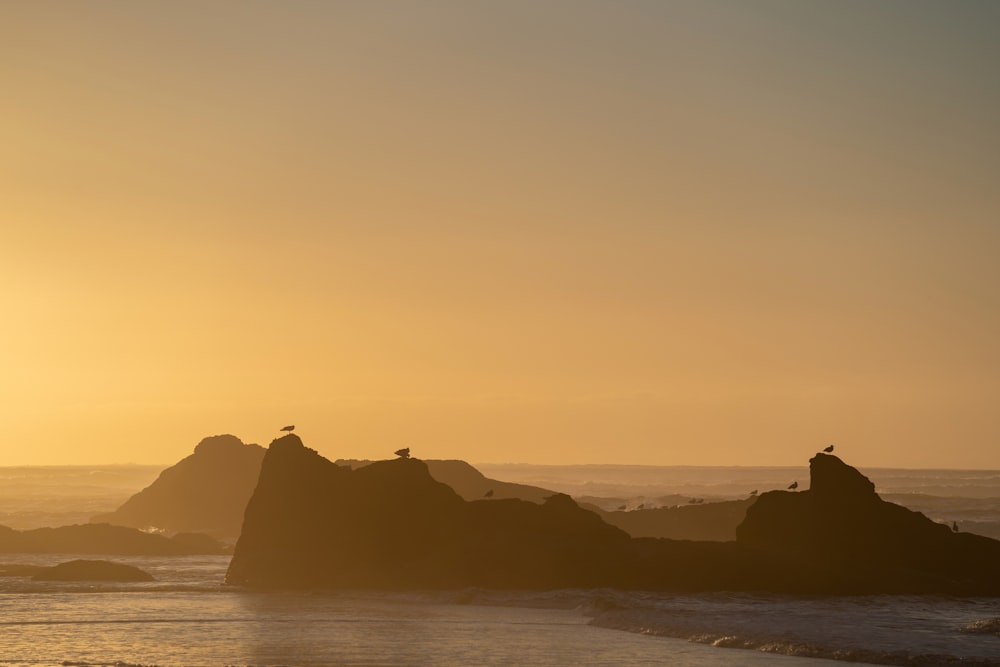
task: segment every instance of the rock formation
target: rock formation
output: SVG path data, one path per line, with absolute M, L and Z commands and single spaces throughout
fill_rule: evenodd
M 130 565 L 101 560 L 73 560 L 50 567 L 41 568 L 34 575 L 32 579 L 42 581 L 100 581 L 139 582 L 154 581 L 154 577 L 141 569 Z
M 143 529 L 154 528 L 168 532 L 190 532 L 203 533 L 232 542 L 239 536 L 244 510 L 256 484 L 265 449 L 255 444 L 244 444 L 233 435 L 219 435 L 205 438 L 196 446 L 194 453 L 163 471 L 152 484 L 130 498 L 114 512 L 93 517 L 92 523 L 109 523 Z
M 630 538 L 579 507 L 567 496 L 555 495 L 541 505 L 514 499 L 465 501 L 448 486 L 432 478 L 425 463 L 417 459 L 382 461 L 355 469 L 335 465 L 301 443 L 297 436 L 287 435 L 272 443 L 264 461 L 257 489 L 247 507 L 244 525 L 226 580 L 231 583 L 276 587 L 438 588 L 477 585 L 504 588 L 599 584 L 602 570 L 615 567 L 617 552 Z
M 453 489 L 432 477 L 425 462 L 411 458 L 377 462 L 355 469 L 336 465 L 304 446 L 297 436 L 287 435 L 273 442 L 265 456 L 256 490 L 247 507 L 243 527 L 227 576 L 227 583 L 260 588 L 322 588 L 431 589 L 471 587 L 533 589 L 576 587 L 610 587 L 672 591 L 755 590 L 810 593 L 941 592 L 1000 593 L 1000 576 L 984 568 L 987 558 L 1000 555 L 1000 543 L 984 538 L 940 534 L 932 522 L 903 508 L 871 509 L 882 503 L 857 472 L 837 461 L 813 463 L 817 491 L 765 494 L 753 505 L 739 531 L 739 541 L 709 542 L 630 537 L 564 495 L 556 493 L 540 504 L 514 499 L 464 501 Z M 912 537 L 902 548 L 891 540 L 902 539 L 911 531 L 947 541 L 935 557 L 921 559 L 905 549 L 927 543 Z M 875 516 L 859 534 L 852 518 L 866 511 Z M 788 537 L 788 530 L 806 530 L 799 536 Z M 894 537 L 876 541 L 876 533 Z M 962 564 L 975 564 L 964 573 Z M 826 547 L 840 544 L 839 552 Z
M 810 489 L 800 492 L 773 491 L 763 494 L 747 512 L 746 518 L 736 531 L 739 543 L 760 552 L 790 561 L 813 563 L 827 586 L 839 592 L 900 592 L 983 593 L 1000 587 L 1000 542 L 978 535 L 955 533 L 947 526 L 933 522 L 922 514 L 882 500 L 869 479 L 834 455 L 818 454 L 810 461 Z

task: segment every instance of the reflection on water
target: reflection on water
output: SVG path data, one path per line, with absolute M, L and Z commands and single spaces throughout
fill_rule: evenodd
M 42 594 L 14 603 L 21 607 L 20 621 L 2 621 L 0 665 L 58 665 L 66 661 L 95 664 L 219 665 L 515 665 L 581 664 L 586 665 L 638 665 L 671 664 L 692 667 L 716 667 L 731 663 L 729 652 L 673 639 L 644 636 L 587 626 L 588 619 L 577 611 L 420 603 L 388 596 L 293 595 L 237 592 Z M 739 664 L 756 665 L 775 662 L 776 656 L 747 652 Z M 823 663 L 790 659 L 789 667 Z M 0 595 L 0 603 L 7 609 L 11 600 Z
M 151 584 L 73 584 L 31 581 L 20 577 L 0 577 L 0 665 L 114 664 L 118 662 L 167 667 L 209 665 L 474 665 L 666 665 L 688 667 L 716 667 L 733 664 L 733 653 L 676 639 L 623 632 L 589 625 L 590 619 L 579 607 L 580 592 L 522 598 L 503 593 L 490 604 L 468 604 L 480 594 L 274 593 L 251 592 L 220 586 L 229 559 L 214 557 L 116 558 L 156 573 L 158 581 Z M 778 663 L 794 667 L 816 667 L 827 663 L 809 659 L 789 658 L 756 652 L 740 652 L 739 663 L 752 666 Z M 5 554 L 0 562 L 47 565 L 61 557 Z

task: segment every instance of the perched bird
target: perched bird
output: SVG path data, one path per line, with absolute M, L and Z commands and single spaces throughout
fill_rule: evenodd
M 287 432 L 292 432 L 296 426 L 292 425 L 288 425 L 280 429 L 280 431 Z
M 834 445 L 830 443 L 830 445 L 823 449 L 823 451 L 827 453 L 831 453 L 834 449 Z
M 749 495 L 752 496 L 756 496 L 758 492 L 758 490 L 754 489 L 756 490 L 751 491 Z
M 624 511 L 627 509 L 627 505 L 622 505 L 617 508 L 618 511 Z
M 403 448 L 395 451 L 394 454 L 401 458 L 406 459 L 410 457 L 410 448 L 406 447 L 408 448 Z
M 953 532 L 959 532 L 959 528 L 957 522 L 953 521 L 952 528 Z
M 791 490 L 796 490 L 798 487 L 798 483 L 799 482 L 795 481 L 790 485 L 789 484 L 788 489 Z
M 489 498 L 493 496 L 495 494 L 494 493 L 493 489 L 489 489 L 484 495 L 485 498 Z

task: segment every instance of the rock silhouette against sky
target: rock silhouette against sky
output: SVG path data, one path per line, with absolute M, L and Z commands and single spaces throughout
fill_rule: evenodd
M 732 542 L 708 542 L 630 537 L 562 494 L 553 494 L 542 505 L 515 499 L 467 501 L 430 475 L 427 464 L 415 458 L 380 461 L 355 469 L 338 466 L 303 445 L 298 436 L 288 435 L 272 442 L 262 465 L 259 483 L 248 505 L 243 528 L 227 576 L 228 583 L 265 588 L 460 588 L 470 586 L 533 589 L 606 586 L 668 590 L 764 590 L 817 593 L 934 592 L 939 593 L 1000 592 L 1000 574 L 985 565 L 1000 558 L 1000 541 L 955 533 L 919 514 L 880 500 L 867 479 L 835 456 L 819 455 L 810 462 L 814 490 L 797 493 L 771 492 L 757 500 Z

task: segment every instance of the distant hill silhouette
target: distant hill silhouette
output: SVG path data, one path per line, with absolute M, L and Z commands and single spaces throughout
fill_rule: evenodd
M 758 513 L 737 542 L 706 542 L 630 537 L 561 494 L 554 494 L 541 505 L 516 499 L 463 500 L 454 490 L 433 478 L 426 463 L 416 459 L 382 461 L 354 469 L 334 464 L 303 445 L 298 437 L 290 434 L 272 442 L 262 465 L 259 483 L 246 509 L 244 527 L 227 574 L 228 583 L 263 588 L 372 588 L 391 589 L 480 587 L 534 589 L 607 586 L 656 590 L 762 590 L 811 593 L 878 592 L 889 589 L 879 578 L 852 576 L 861 565 L 890 576 L 893 592 L 967 592 L 972 584 L 978 594 L 1000 593 L 1000 574 L 976 570 L 968 576 L 938 568 L 921 571 L 919 576 L 898 575 L 885 555 L 857 552 L 857 561 L 834 568 L 829 561 L 815 558 L 816 551 L 786 552 L 756 532 L 756 521 L 769 522 L 768 512 Z M 999 542 L 982 538 L 985 542 L 953 541 L 953 560 L 1000 552 Z M 842 495 L 849 503 L 858 486 L 848 475 L 829 480 L 831 499 Z M 892 533 L 897 516 L 883 516 L 885 532 Z
M 88 554 L 151 555 L 165 555 L 221 554 L 226 552 L 224 546 L 207 536 L 178 535 L 171 538 L 161 535 L 145 533 L 137 529 L 106 524 L 84 524 L 19 531 L 0 525 L 0 553 L 65 553 Z
M 826 579 L 844 591 L 927 592 L 975 594 L 996 591 L 1000 576 L 1000 542 L 983 536 L 953 532 L 950 527 L 932 521 L 922 514 L 882 500 L 869 479 L 834 455 L 818 453 L 810 462 L 810 489 L 796 493 L 773 491 L 761 495 L 737 530 L 738 542 L 763 553 L 791 561 L 814 563 Z
M 542 488 L 523 484 L 505 482 L 488 478 L 470 464 L 461 460 L 438 460 L 430 459 L 425 461 L 431 476 L 436 480 L 449 486 L 464 499 L 469 501 L 483 499 L 489 491 L 493 492 L 490 497 L 494 499 L 513 498 L 540 504 L 556 492 Z M 339 459 L 334 463 L 355 469 L 372 464 L 371 460 Z
M 757 499 L 753 497 L 742 500 L 724 501 L 647 509 L 636 509 L 628 511 L 605 511 L 595 507 L 591 508 L 608 523 L 622 529 L 633 537 L 644 537 L 712 541 L 731 541 L 736 539 L 736 528 L 744 520 L 747 509 Z
M 256 485 L 265 449 L 257 444 L 245 444 L 233 435 L 219 435 L 204 438 L 196 447 L 193 453 L 162 472 L 152 484 L 134 495 L 115 511 L 93 517 L 92 523 L 107 523 L 144 529 L 155 528 L 169 532 L 198 532 L 232 542 L 239 536 L 245 507 Z

